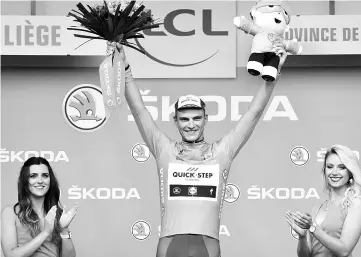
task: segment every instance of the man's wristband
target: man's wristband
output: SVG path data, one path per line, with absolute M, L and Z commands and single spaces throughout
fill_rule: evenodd
M 125 69 L 125 82 L 129 82 L 133 80 L 131 69 L 129 63 Z

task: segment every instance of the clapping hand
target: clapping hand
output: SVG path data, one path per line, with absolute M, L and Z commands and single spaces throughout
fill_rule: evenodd
M 306 213 L 307 214 L 303 214 L 299 212 L 293 213 L 292 213 L 289 211 L 288 210 L 285 214 L 286 220 L 292 229 L 301 237 L 307 236 L 306 235 L 307 231 L 311 225 L 312 223 L 312 219 L 310 215 Z
M 54 229 L 54 223 L 56 216 L 56 212 L 57 208 L 55 204 L 48 212 L 45 217 L 44 226 L 44 232 L 48 235 L 52 234 L 52 233 Z
M 77 212 L 78 207 L 78 203 L 77 203 L 68 211 L 67 212 L 66 207 L 64 204 L 63 212 L 59 220 L 59 222 L 61 229 L 66 229 L 68 227 L 75 216 Z
M 292 213 L 292 215 L 295 221 L 298 225 L 299 226 L 304 229 L 309 229 L 312 225 L 312 219 L 311 215 L 307 213 L 295 212 L 296 213 Z

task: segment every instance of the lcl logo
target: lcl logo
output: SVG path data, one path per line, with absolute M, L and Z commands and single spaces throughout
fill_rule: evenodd
M 195 10 L 189 9 L 177 9 L 167 14 L 164 19 L 164 27 L 165 31 L 174 36 L 187 37 L 196 35 L 196 30 L 194 29 L 186 31 L 183 31 L 176 28 L 174 22 L 175 18 L 181 15 L 189 15 L 196 16 Z M 212 28 L 212 9 L 202 9 L 202 30 L 205 35 L 210 36 L 228 36 L 228 31 L 214 31 Z M 218 50 L 212 54 L 208 57 L 200 61 L 192 63 L 184 64 L 177 64 L 163 61 L 154 56 L 145 50 L 143 46 L 139 42 L 135 37 L 136 45 L 141 49 L 142 49 L 149 58 L 157 62 L 168 66 L 181 67 L 191 66 L 199 64 L 208 60 L 217 54 Z M 144 30 L 144 34 L 148 36 L 154 36 L 163 37 L 168 36 L 164 31 Z

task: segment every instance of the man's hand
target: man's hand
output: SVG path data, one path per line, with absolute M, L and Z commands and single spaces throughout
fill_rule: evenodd
M 129 64 L 126 58 L 125 52 L 124 51 L 124 47 L 120 44 L 118 42 L 116 46 L 120 53 L 120 55 L 122 59 L 124 62 L 125 67 L 127 67 Z
M 285 49 L 284 48 L 283 44 L 279 42 L 275 42 L 273 45 L 273 52 L 275 52 L 280 58 L 280 60 L 278 68 L 278 72 L 280 73 L 281 69 L 283 66 L 285 62 L 287 57 L 287 53 Z

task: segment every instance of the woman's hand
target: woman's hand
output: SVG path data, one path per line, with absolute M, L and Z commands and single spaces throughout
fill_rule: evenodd
M 48 235 L 52 234 L 52 233 L 54 229 L 54 222 L 55 220 L 57 207 L 54 205 L 49 211 L 45 217 L 44 224 L 44 232 Z
M 77 212 L 78 207 L 78 203 L 77 203 L 68 211 L 66 210 L 66 206 L 64 206 L 63 212 L 59 220 L 60 227 L 62 230 L 68 228 L 68 227 L 75 216 Z
M 304 229 L 309 229 L 312 225 L 313 222 L 312 219 L 311 215 L 307 213 L 304 214 L 300 212 L 295 212 L 297 213 L 292 213 L 293 218 L 297 224 L 299 226 Z
M 286 220 L 292 229 L 301 237 L 305 237 L 307 233 L 307 229 L 300 227 L 296 222 L 292 213 L 288 211 L 285 214 Z

